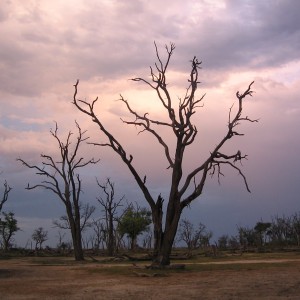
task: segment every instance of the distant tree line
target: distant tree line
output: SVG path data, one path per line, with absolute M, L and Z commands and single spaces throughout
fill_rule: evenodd
M 263 222 L 262 220 L 257 222 L 254 227 L 249 227 L 237 226 L 237 235 L 230 236 L 225 234 L 219 237 L 217 244 L 220 249 L 236 249 L 247 250 L 255 248 L 261 249 L 270 248 L 276 248 L 292 246 L 300 247 L 300 211 L 290 216 L 281 216 L 277 215 L 272 217 L 270 222 Z
M 134 250 L 140 247 L 137 240 L 138 236 L 143 235 L 142 248 L 152 250 L 154 246 L 153 231 L 150 226 L 152 222 L 150 211 L 136 204 L 125 202 L 125 196 L 116 199 L 114 182 L 108 177 L 103 184 L 96 180 L 100 190 L 99 196 L 97 198 L 103 217 L 93 218 L 96 207 L 78 202 L 78 207 L 81 233 L 87 233 L 81 235 L 82 249 L 92 249 L 96 253 L 104 253 L 110 256 L 114 256 L 119 252 L 127 249 Z M 203 223 L 199 222 L 196 226 L 188 219 L 181 220 L 177 234 L 176 240 L 182 244 L 190 251 L 198 249 L 206 249 L 214 245 L 220 250 L 234 250 L 246 251 L 256 249 L 270 249 L 294 246 L 300 247 L 300 212 L 287 216 L 272 216 L 270 222 L 259 221 L 252 227 L 238 226 L 236 235 L 225 234 L 219 237 L 216 243 L 211 242 L 213 232 L 207 229 Z M 13 212 L 4 212 L 3 208 L 12 189 L 5 180 L 0 201 L 0 247 L 6 253 L 13 245 L 15 233 L 19 230 L 18 223 Z M 34 244 L 36 254 L 43 250 L 43 245 L 48 239 L 48 232 L 41 226 L 34 230 L 31 237 Z M 56 250 L 61 254 L 74 253 L 74 243 L 65 240 L 65 233 L 59 232 Z M 54 226 L 72 232 L 69 216 L 65 215 L 53 221 Z
M 137 204 L 127 202 L 124 195 L 117 199 L 115 195 L 115 185 L 109 177 L 102 185 L 97 179 L 96 181 L 101 191 L 97 199 L 103 216 L 93 218 L 96 207 L 85 204 L 79 204 L 82 249 L 93 249 L 95 254 L 100 253 L 113 256 L 124 250 L 130 249 L 132 251 L 138 248 L 142 248 L 153 251 L 154 244 L 151 212 Z M 219 237 L 217 241 L 212 243 L 213 232 L 200 222 L 195 226 L 189 219 L 182 219 L 180 223 L 176 238 L 189 252 L 199 249 L 208 249 L 216 246 L 219 250 L 248 251 L 255 249 L 270 249 L 294 246 L 300 247 L 300 212 L 287 216 L 272 216 L 270 222 L 258 221 L 253 227 L 245 226 L 237 226 L 237 235 L 231 235 L 225 234 Z M 20 229 L 13 212 L 3 212 L 2 210 L 12 189 L 5 180 L 0 203 L 0 245 L 3 251 L 7 252 L 13 245 L 15 233 Z M 31 237 L 37 254 L 43 250 L 43 245 L 48 239 L 48 232 L 41 226 L 34 230 Z M 59 231 L 56 249 L 60 254 L 74 253 L 74 243 L 65 240 L 66 234 Z M 64 230 L 72 230 L 67 215 L 53 221 L 54 226 Z M 137 237 L 143 235 L 139 247 Z

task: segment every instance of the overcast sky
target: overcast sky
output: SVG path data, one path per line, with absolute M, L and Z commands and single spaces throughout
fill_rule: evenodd
M 122 124 L 119 117 L 128 117 L 126 110 L 117 100 L 121 94 L 140 112 L 150 112 L 153 117 L 159 117 L 163 110 L 147 86 L 127 80 L 136 76 L 149 78 L 149 66 L 154 64 L 156 58 L 153 41 L 157 43 L 161 56 L 165 58 L 164 45 L 173 42 L 176 47 L 170 66 L 169 85 L 175 103 L 185 92 L 191 59 L 195 56 L 203 62 L 200 77 L 201 82 L 199 95 L 206 93 L 204 105 L 193 118 L 200 132 L 194 144 L 189 150 L 185 166 L 187 171 L 201 161 L 225 133 L 229 109 L 235 101 L 236 90 L 244 91 L 254 79 L 253 97 L 246 100 L 244 108 L 246 115 L 253 119 L 259 119 L 259 123 L 245 124 L 239 128 L 246 136 L 234 138 L 226 149 L 240 150 L 248 155 L 248 160 L 243 163 L 242 169 L 246 176 L 252 193 L 247 192 L 242 180 L 233 170 L 226 169 L 220 186 L 215 178 L 208 180 L 203 194 L 185 212 L 183 217 L 190 217 L 195 224 L 201 222 L 214 232 L 215 239 L 222 234 L 235 234 L 237 225 L 252 226 L 262 218 L 265 222 L 275 215 L 289 215 L 300 211 L 300 138 L 299 134 L 300 122 L 299 86 L 300 82 L 300 0 L 185 0 L 148 1 L 88 0 L 2 0 L 0 7 L 0 140 L 0 160 L 1 182 L 7 181 L 13 189 L 4 210 L 13 210 L 23 231 L 17 234 L 17 242 L 23 247 L 35 227 L 42 226 L 48 229 L 53 241 L 59 230 L 51 228 L 52 220 L 64 213 L 62 203 L 47 191 L 25 191 L 27 183 L 35 184 L 40 180 L 16 161 L 19 157 L 38 164 L 42 153 L 56 156 L 57 147 L 49 132 L 57 121 L 62 139 L 69 130 L 75 131 L 75 119 L 86 131 L 91 140 L 100 142 L 104 140 L 90 120 L 78 112 L 72 103 L 74 82 L 80 78 L 79 96 L 89 101 L 98 96 L 101 100 L 96 110 L 113 134 L 123 142 L 126 149 L 135 155 L 134 164 L 143 174 L 147 174 L 147 182 L 154 195 L 162 194 L 166 199 L 170 183 L 167 161 L 151 136 L 137 135 L 137 131 Z M 102 181 L 109 176 L 115 183 L 117 194 L 147 206 L 131 175 L 117 156 L 106 149 L 86 147 L 83 155 L 102 159 L 99 165 L 86 170 L 82 175 L 84 195 L 83 200 L 96 204 L 95 198 L 100 193 L 95 184 L 95 177 Z M 102 215 L 99 207 L 95 217 Z

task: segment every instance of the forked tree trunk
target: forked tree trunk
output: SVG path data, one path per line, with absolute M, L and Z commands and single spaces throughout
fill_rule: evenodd
M 162 229 L 159 235 L 156 235 L 161 238 L 160 241 L 155 242 L 155 244 L 158 248 L 154 249 L 153 265 L 158 265 L 162 267 L 170 264 L 170 257 L 177 230 L 180 218 L 181 212 L 180 208 L 178 206 L 173 213 L 171 213 L 167 214 L 165 227 L 165 231 L 163 233 Z M 154 224 L 154 229 L 157 225 L 158 228 L 158 224 Z

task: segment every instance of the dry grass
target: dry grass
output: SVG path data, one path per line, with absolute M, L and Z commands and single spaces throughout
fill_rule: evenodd
M 300 291 L 300 259 L 298 254 L 271 255 L 263 255 L 234 258 L 229 256 L 218 259 L 199 259 L 187 261 L 186 270 L 155 270 L 137 269 L 128 263 L 115 263 L 105 264 L 88 261 L 80 264 L 75 262 L 71 259 L 59 258 L 23 258 L 4 260 L 0 260 L 0 299 L 6 300 L 31 299 L 133 299 L 176 299 L 293 299 L 299 299 Z M 136 272 L 149 274 L 149 276 L 137 276 Z M 152 276 L 155 272 L 159 276 Z

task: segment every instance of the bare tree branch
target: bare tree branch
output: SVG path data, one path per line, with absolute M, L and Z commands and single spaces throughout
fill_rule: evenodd
M 145 198 L 151 207 L 155 207 L 155 202 L 141 177 L 139 175 L 132 163 L 133 157 L 131 154 L 128 156 L 125 150 L 120 143 L 106 128 L 103 124 L 100 118 L 95 114 L 94 109 L 94 105 L 98 100 L 98 96 L 91 104 L 85 101 L 77 99 L 78 87 L 79 81 L 78 79 L 75 85 L 74 84 L 75 90 L 73 97 L 73 104 L 82 112 L 87 115 L 91 117 L 92 121 L 96 123 L 99 127 L 100 131 L 104 133 L 108 140 L 108 143 L 90 143 L 96 146 L 107 146 L 112 148 L 120 157 L 127 166 L 134 177 L 145 197 Z
M 198 184 L 195 188 L 192 193 L 183 200 L 182 201 L 181 206 L 184 207 L 188 205 L 202 193 L 203 187 L 203 183 L 207 176 L 208 170 L 214 169 L 211 174 L 215 174 L 216 165 L 218 165 L 218 180 L 221 173 L 221 165 L 225 164 L 229 165 L 238 171 L 242 177 L 244 181 L 247 191 L 250 192 L 249 186 L 245 176 L 240 169 L 235 165 L 228 160 L 233 160 L 233 162 L 240 161 L 247 158 L 247 155 L 242 155 L 239 149 L 236 154 L 228 155 L 223 154 L 220 150 L 224 144 L 234 136 L 241 136 L 244 135 L 234 130 L 242 121 L 257 122 L 259 120 L 252 120 L 247 117 L 242 117 L 243 105 L 243 99 L 248 96 L 252 96 L 253 90 L 252 92 L 251 88 L 254 82 L 253 80 L 250 84 L 244 93 L 240 94 L 239 92 L 235 93 L 238 99 L 238 108 L 235 114 L 232 117 L 232 105 L 229 111 L 229 118 L 227 134 L 224 137 L 214 149 L 204 163 L 195 169 L 188 175 L 184 184 L 180 192 L 182 196 L 190 185 L 191 180 L 198 174 L 202 171 L 202 176 Z M 226 159 L 224 161 L 219 159 Z
M 106 240 L 107 249 L 110 256 L 114 255 L 116 251 L 116 235 L 115 222 L 119 222 L 119 219 L 117 215 L 117 209 L 121 206 L 125 196 L 123 195 L 119 200 L 115 201 L 115 190 L 114 183 L 108 177 L 105 184 L 100 184 L 97 178 L 96 180 L 98 185 L 101 189 L 105 196 L 106 197 L 98 197 L 97 199 L 99 203 L 102 207 L 105 214 L 105 229 L 107 233 Z
M 1 213 L 4 203 L 7 202 L 9 194 L 12 189 L 8 184 L 6 180 L 4 183 L 4 189 L 1 201 L 0 202 L 0 213 Z

